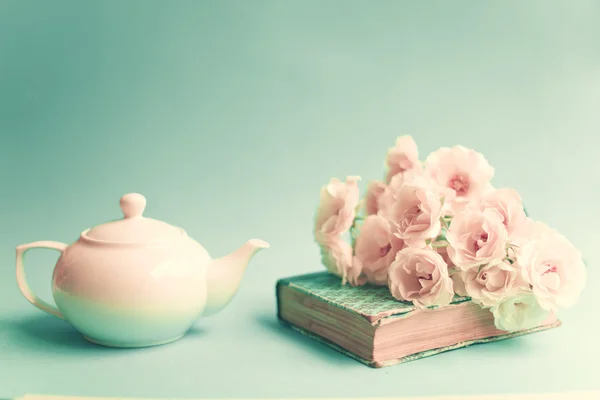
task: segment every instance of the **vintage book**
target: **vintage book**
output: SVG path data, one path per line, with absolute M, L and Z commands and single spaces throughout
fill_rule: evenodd
M 456 296 L 450 305 L 438 309 L 418 310 L 411 303 L 395 300 L 387 287 L 370 285 L 355 287 L 340 284 L 342 279 L 324 271 L 280 279 L 276 285 L 278 318 L 282 323 L 307 336 L 317 340 L 371 367 L 378 368 L 406 362 L 475 344 L 484 343 L 515 337 L 560 326 L 561 322 L 554 315 L 535 328 L 516 332 L 505 332 L 495 327 L 492 313 L 474 303 L 467 297 Z

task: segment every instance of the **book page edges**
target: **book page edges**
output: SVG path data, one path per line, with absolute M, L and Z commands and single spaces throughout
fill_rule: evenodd
M 478 339 L 464 341 L 451 345 L 428 350 L 412 354 L 404 357 L 382 361 L 368 359 L 361 357 L 330 340 L 296 325 L 285 320 L 281 320 L 281 323 L 307 337 L 315 340 L 372 368 L 382 368 L 417 360 L 438 354 L 474 345 L 494 342 L 521 336 L 558 327 L 561 325 L 561 321 L 557 319 L 552 323 L 542 325 L 529 329 Z

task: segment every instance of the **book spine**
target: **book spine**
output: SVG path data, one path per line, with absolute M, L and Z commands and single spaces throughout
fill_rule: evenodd
M 281 313 L 281 302 L 280 291 L 283 286 L 288 286 L 289 284 L 289 279 L 285 278 L 287 279 L 280 279 L 276 282 L 275 289 L 276 304 L 277 312 L 277 316 L 278 320 L 283 321 L 283 319 Z

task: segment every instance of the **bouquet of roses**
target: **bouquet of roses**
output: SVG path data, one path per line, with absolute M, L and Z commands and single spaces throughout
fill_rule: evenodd
M 388 286 L 392 296 L 398 300 L 412 302 L 417 308 L 437 308 L 450 304 L 455 295 L 464 296 L 493 313 L 496 327 L 508 332 L 535 327 L 557 310 L 575 304 L 584 288 L 586 273 L 581 254 L 567 238 L 545 224 L 531 219 L 527 214 L 518 193 L 511 188 L 494 188 L 490 183 L 495 171 L 482 154 L 462 146 L 438 149 L 430 154 L 423 163 L 419 161 L 417 145 L 411 136 L 400 136 L 386 155 L 387 172 L 383 181 L 371 181 L 363 198 L 359 195 L 358 176 L 347 176 L 344 182 L 334 177 L 321 189 L 320 204 L 315 216 L 314 237 L 320 248 L 322 262 L 329 272 L 342 277 L 342 284 L 360 285 L 369 284 Z

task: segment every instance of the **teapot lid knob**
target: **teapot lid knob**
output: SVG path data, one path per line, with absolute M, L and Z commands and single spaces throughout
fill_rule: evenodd
M 145 209 L 146 205 L 146 199 L 143 195 L 136 193 L 130 193 L 121 197 L 120 202 L 120 206 L 125 218 L 130 218 L 141 217 Z

